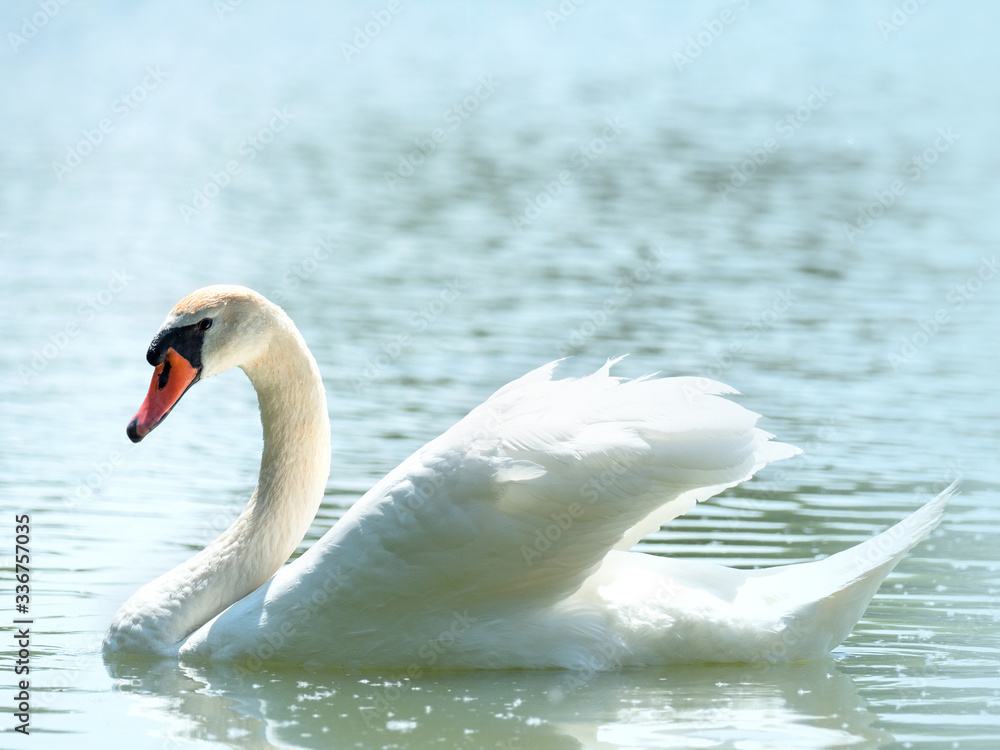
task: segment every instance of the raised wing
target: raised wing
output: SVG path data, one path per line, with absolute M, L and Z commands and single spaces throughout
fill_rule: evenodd
M 702 500 L 753 475 L 766 462 L 799 453 L 797 448 L 769 440 L 772 436 L 754 426 L 759 416 L 722 397 L 736 392 L 718 382 L 697 378 L 620 378 L 609 375 L 614 360 L 585 378 L 551 379 L 558 362 L 550 363 L 505 386 L 440 437 L 420 449 L 364 496 L 304 559 L 309 566 L 342 565 L 349 569 L 350 586 L 415 606 L 473 607 L 496 601 L 553 602 L 572 593 L 616 545 L 626 547 Z

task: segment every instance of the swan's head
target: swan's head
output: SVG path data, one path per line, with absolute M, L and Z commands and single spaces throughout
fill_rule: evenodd
M 280 309 L 261 295 L 246 287 L 227 285 L 213 285 L 194 291 L 175 305 L 154 337 L 147 352 L 147 360 L 155 369 L 146 399 L 127 428 L 127 433 L 132 442 L 138 442 L 161 422 L 189 388 L 200 380 L 222 372 L 234 366 L 245 366 L 257 360 L 268 345 L 271 332 L 282 313 Z

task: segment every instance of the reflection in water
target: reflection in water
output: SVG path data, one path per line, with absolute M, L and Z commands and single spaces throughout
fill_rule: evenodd
M 878 717 L 868 711 L 853 682 L 832 660 L 779 665 L 719 665 L 678 668 L 645 668 L 606 673 L 548 671 L 440 672 L 415 680 L 375 671 L 323 672 L 247 672 L 228 665 L 188 667 L 166 662 L 152 664 L 109 664 L 117 691 L 132 693 L 145 716 L 163 725 L 162 736 L 175 742 L 208 741 L 239 748 L 359 746 L 508 748 L 713 747 L 738 742 L 757 747 L 833 748 L 858 744 L 873 748 L 891 742 L 893 737 L 872 725 Z

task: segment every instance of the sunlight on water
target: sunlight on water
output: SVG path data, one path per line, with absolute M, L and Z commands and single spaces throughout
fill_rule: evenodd
M 988 3 L 761 4 L 748 2 L 487 4 L 308 3 L 289 8 L 223 0 L 213 5 L 14 3 L 0 12 L 4 137 L 0 142 L 0 340 L 3 518 L 30 512 L 33 534 L 32 747 L 283 747 L 686 748 L 994 747 L 1000 739 L 1000 515 L 995 467 L 998 430 L 997 132 L 995 6 Z M 382 475 L 509 380 L 559 356 L 579 375 L 624 352 L 619 374 L 693 374 L 733 384 L 769 430 L 806 451 L 687 514 L 645 541 L 645 551 L 750 566 L 809 561 L 842 550 L 893 524 L 959 476 L 963 484 L 941 527 L 888 578 L 860 624 L 830 658 L 811 663 L 555 672 L 275 671 L 140 663 L 105 667 L 98 645 L 113 611 L 141 585 L 200 549 L 238 515 L 256 479 L 261 441 L 254 391 L 239 371 L 195 387 L 151 439 L 133 447 L 123 432 L 150 383 L 144 350 L 171 305 L 189 290 L 216 282 L 247 284 L 281 303 L 300 327 L 324 374 L 333 424 L 333 469 L 324 506 L 299 550 L 309 547 Z M 11 631 L 13 596 L 5 586 L 1 630 Z

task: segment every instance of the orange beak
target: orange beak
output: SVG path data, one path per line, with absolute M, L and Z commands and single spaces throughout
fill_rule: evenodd
M 193 366 L 173 348 L 169 348 L 163 362 L 156 367 L 146 398 L 127 428 L 127 435 L 136 444 L 161 422 L 180 399 L 186 391 L 198 378 L 200 371 Z

